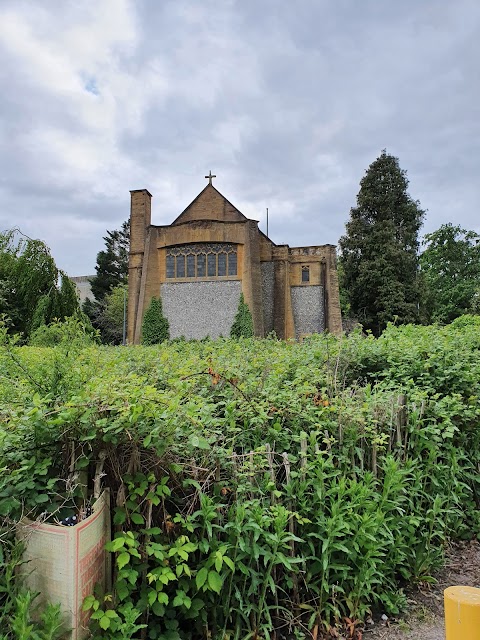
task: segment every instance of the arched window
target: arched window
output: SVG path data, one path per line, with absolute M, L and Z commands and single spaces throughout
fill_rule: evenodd
M 237 249 L 236 245 L 221 243 L 214 243 L 183 245 L 167 248 L 166 267 L 166 278 L 192 279 L 201 278 L 219 278 L 237 276 Z
M 302 282 L 309 282 L 310 280 L 310 267 L 308 266 L 302 266 Z

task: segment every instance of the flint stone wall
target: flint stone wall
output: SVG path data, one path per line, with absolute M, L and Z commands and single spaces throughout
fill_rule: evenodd
M 170 326 L 170 339 L 183 336 L 187 339 L 201 339 L 205 337 L 217 338 L 221 336 L 228 337 L 237 311 L 241 292 L 241 281 L 194 281 L 196 282 L 165 283 L 161 285 L 161 295 L 164 315 L 168 318 Z
M 264 335 L 266 336 L 274 330 L 274 262 L 261 262 L 262 288 L 263 313 L 264 331 Z
M 297 339 L 306 334 L 319 333 L 323 332 L 325 328 L 324 297 L 323 286 L 310 285 L 312 286 L 297 286 L 291 287 L 291 295 L 295 329 L 295 335 Z

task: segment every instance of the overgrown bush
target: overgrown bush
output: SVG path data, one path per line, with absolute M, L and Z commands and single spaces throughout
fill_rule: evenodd
M 342 622 L 343 617 L 363 619 L 372 612 L 395 613 L 405 605 L 404 585 L 431 582 L 448 540 L 480 535 L 480 483 L 477 470 L 480 463 L 480 333 L 475 322 L 463 319 L 447 327 L 389 327 L 378 340 L 355 333 L 345 339 L 316 335 L 299 344 L 273 340 L 176 341 L 153 349 L 92 348 L 66 355 L 65 367 L 48 377 L 57 350 L 7 347 L 0 351 L 0 378 L 6 402 L 0 410 L 0 511 L 14 517 L 25 511 L 49 511 L 44 496 L 80 500 L 67 484 L 74 450 L 76 466 L 93 475 L 100 450 L 106 453 L 105 481 L 113 493 L 113 540 L 107 546 L 116 559 L 112 594 L 92 594 L 83 605 L 93 610 L 91 631 L 98 639 L 149 637 L 163 640 L 277 638 L 290 632 L 306 639 Z
M 29 341 L 30 346 L 41 347 L 53 347 L 62 344 L 71 346 L 82 347 L 91 345 L 98 341 L 98 332 L 93 328 L 89 319 L 83 313 L 78 316 L 66 317 L 63 321 L 55 320 L 48 325 L 44 324 L 38 327 L 31 335 Z
M 149 307 L 145 313 L 142 324 L 142 334 L 141 341 L 144 346 L 159 344 L 169 339 L 169 324 L 168 320 L 163 313 L 162 302 L 160 297 L 152 297 Z

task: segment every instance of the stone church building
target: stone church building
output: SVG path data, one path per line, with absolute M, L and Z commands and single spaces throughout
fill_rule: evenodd
M 145 189 L 131 191 L 128 321 L 128 343 L 140 344 L 143 316 L 153 296 L 161 296 L 164 314 L 169 320 L 171 338 L 183 336 L 188 339 L 195 338 L 229 336 L 242 291 L 252 315 L 255 336 L 263 337 L 273 331 L 281 339 L 300 339 L 307 335 L 327 330 L 335 334 L 341 333 L 341 322 L 335 245 L 296 247 L 277 245 L 258 229 L 258 221 L 248 219 L 213 186 L 211 173 L 208 184 L 185 210 L 169 225 L 151 225 L 151 194 Z

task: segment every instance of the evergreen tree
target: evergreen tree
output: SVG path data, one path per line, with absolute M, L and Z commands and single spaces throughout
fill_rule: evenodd
M 102 301 L 107 294 L 115 287 L 120 284 L 126 284 L 128 279 L 128 262 L 130 235 L 129 222 L 127 221 L 122 224 L 121 229 L 112 231 L 107 231 L 107 235 L 104 237 L 105 243 L 105 250 L 98 252 L 97 257 L 96 274 L 91 280 L 91 286 L 92 292 L 97 302 Z
M 230 337 L 234 338 L 245 337 L 251 337 L 254 335 L 253 328 L 253 321 L 251 313 L 248 306 L 245 302 L 243 293 L 242 292 L 240 299 L 237 313 L 230 331 Z
M 340 240 L 343 282 L 352 314 L 367 328 L 378 336 L 390 320 L 405 323 L 419 321 L 419 306 L 420 284 L 418 269 L 418 234 L 424 215 L 418 202 L 413 200 L 407 191 L 408 183 L 406 172 L 399 167 L 398 159 L 384 150 L 368 169 L 360 184 L 356 207 L 352 208 L 346 227 L 346 233 Z
M 429 322 L 449 323 L 462 314 L 476 312 L 480 290 L 480 235 L 472 231 L 468 231 L 452 224 L 444 224 L 436 231 L 425 236 L 426 249 L 419 259 L 426 288 L 425 310 Z
M 142 324 L 142 338 L 141 340 L 143 345 L 152 345 L 161 343 L 169 339 L 169 324 L 167 319 L 163 314 L 161 298 L 152 297 L 149 307 L 145 313 Z

